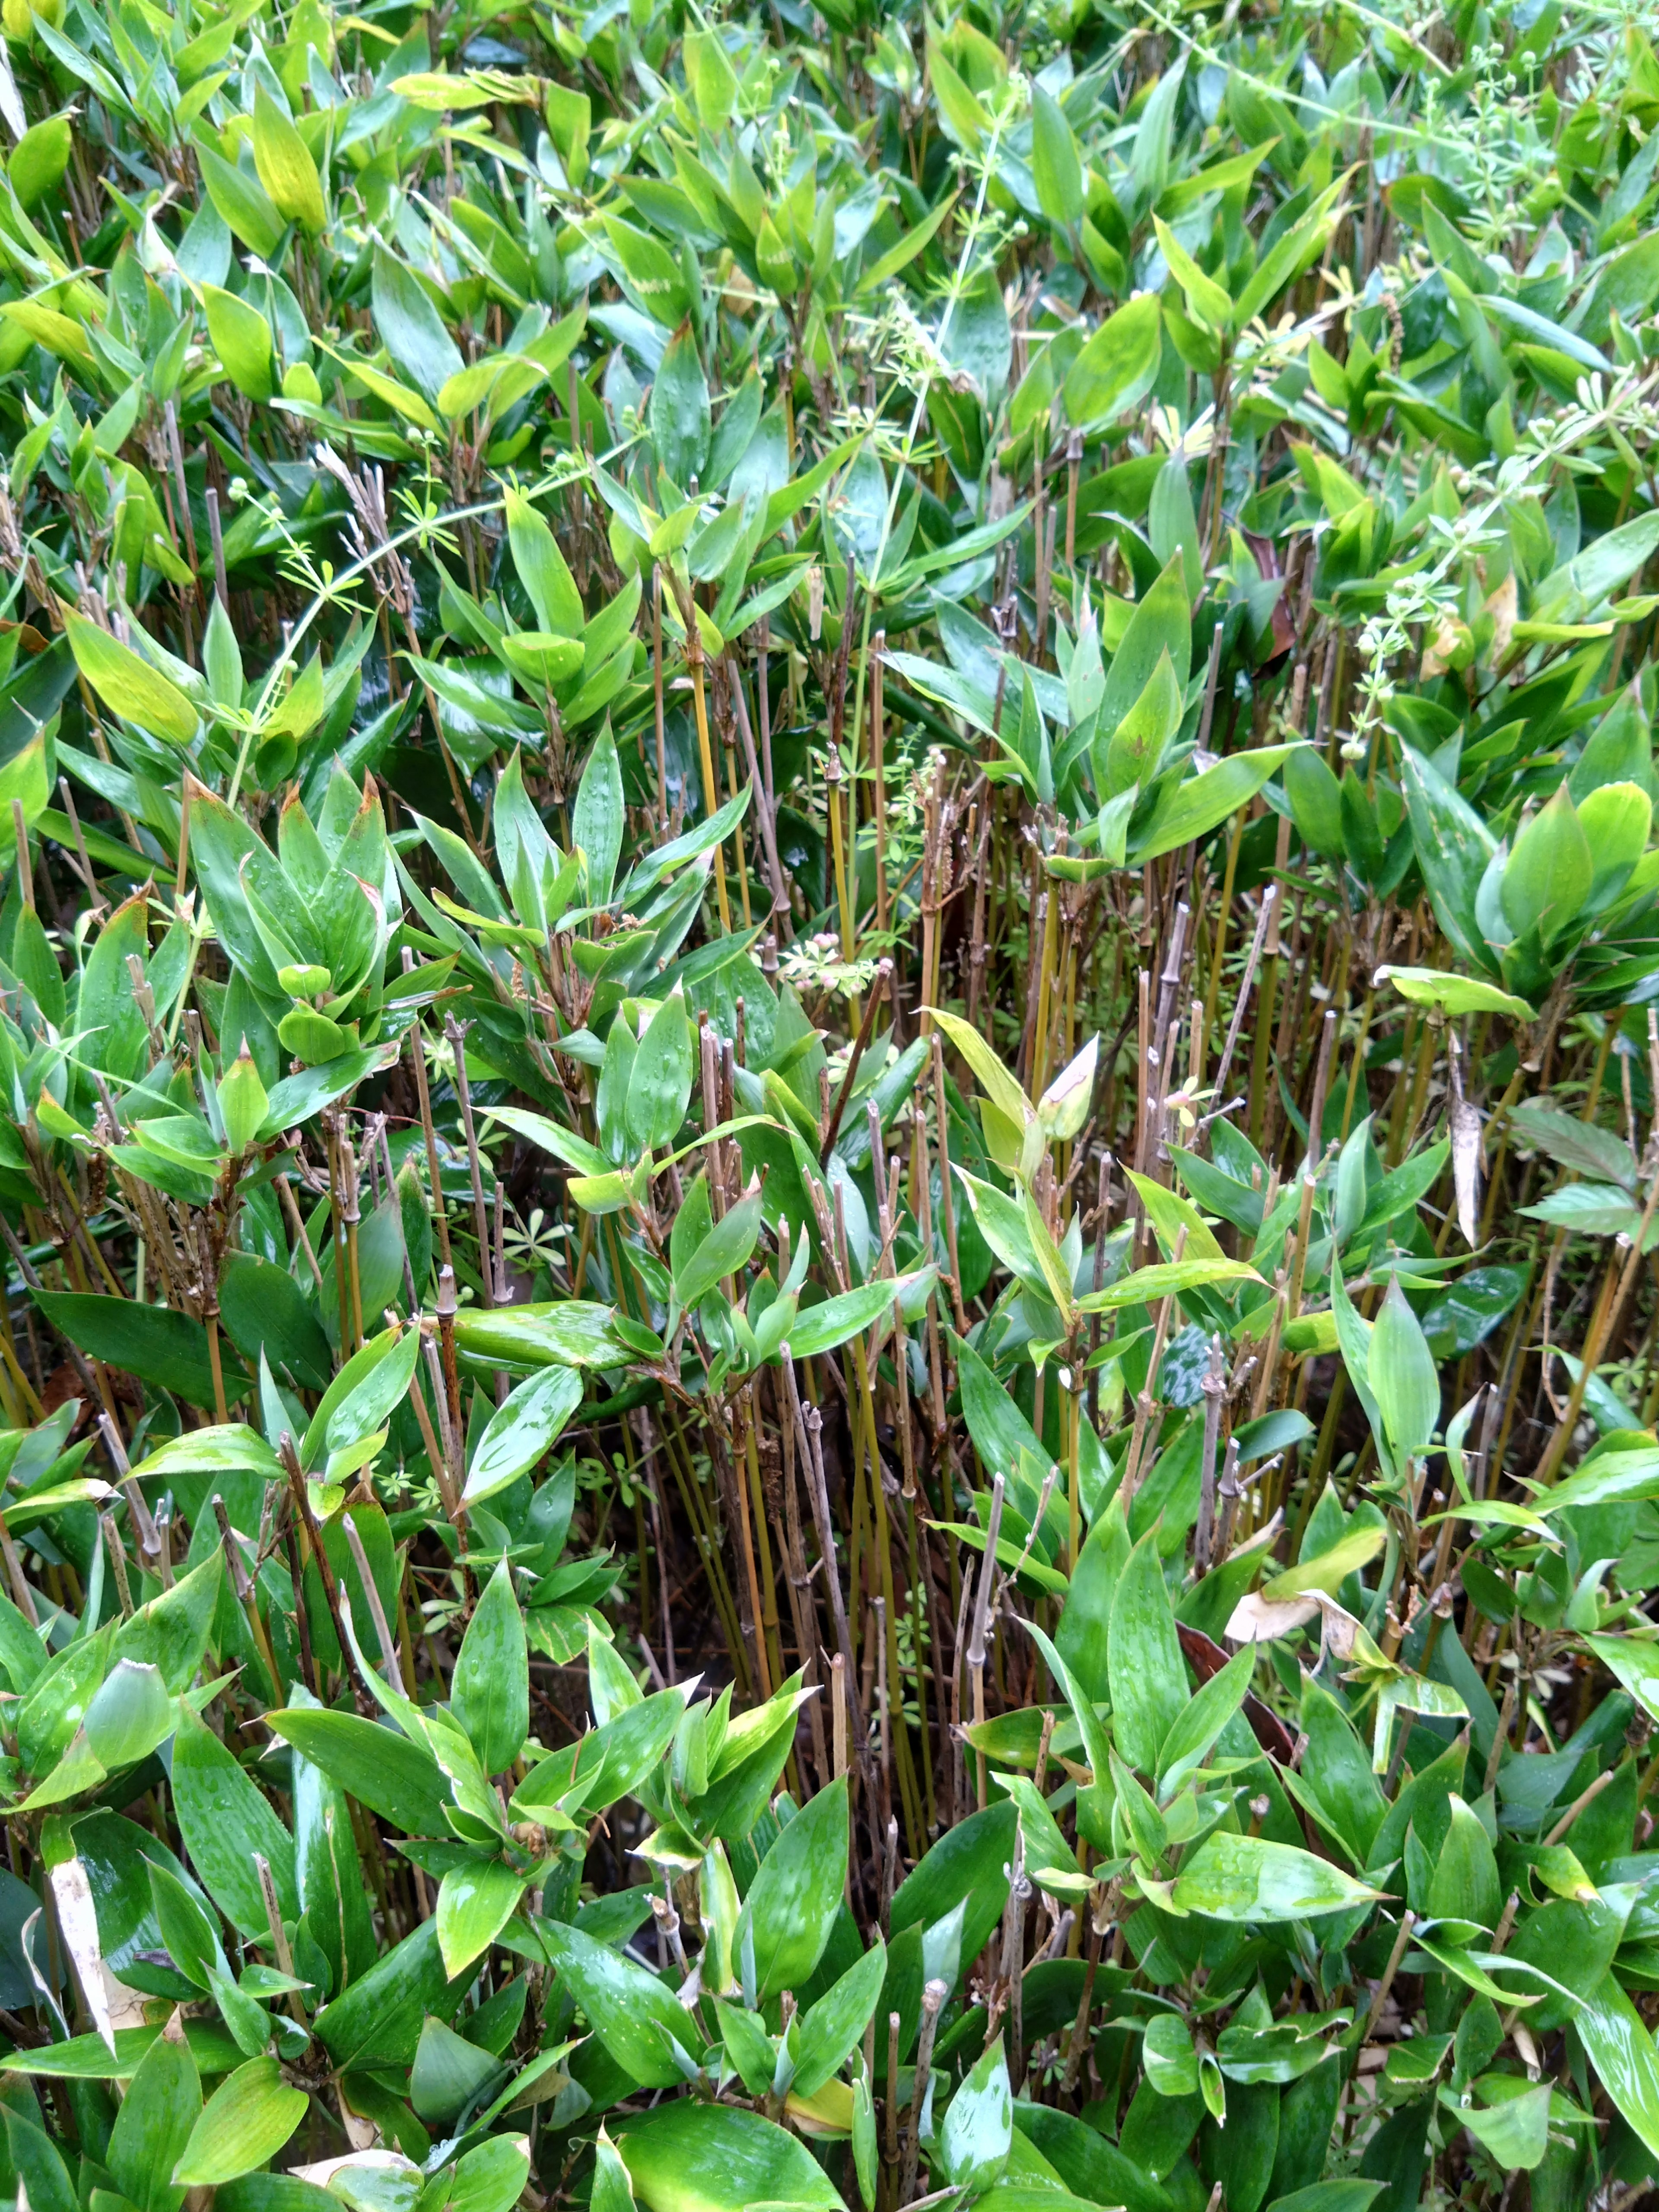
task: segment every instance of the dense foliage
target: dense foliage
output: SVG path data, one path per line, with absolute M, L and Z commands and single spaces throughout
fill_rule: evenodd
M 1020 2212 L 1565 2212 L 1634 2205 L 1659 2169 L 1659 848 L 1651 839 L 1659 581 L 1659 63 L 1640 13 L 1570 0 L 906 8 L 779 0 L 718 21 L 692 4 L 5 0 L 0 54 L 0 823 L 9 860 L 0 925 L 0 2191 L 37 2212 L 473 2211 L 733 2212 L 757 2204 Z

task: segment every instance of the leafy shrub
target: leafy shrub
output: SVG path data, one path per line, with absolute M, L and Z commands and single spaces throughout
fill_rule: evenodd
M 1634 2205 L 1659 2167 L 1659 1856 L 1650 1843 L 1659 1543 L 1659 850 L 1653 848 L 1659 67 L 1640 18 L 1564 6 L 878 10 L 419 9 L 6 0 L 0 212 L 0 786 L 9 846 L 0 935 L 0 1218 L 11 1261 L 0 1334 L 1 2191 L 41 2212 L 487 2212 L 961 2204 L 986 2212 L 1350 2212 Z

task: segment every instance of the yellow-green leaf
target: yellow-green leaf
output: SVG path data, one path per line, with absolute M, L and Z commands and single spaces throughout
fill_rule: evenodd
M 437 418 L 423 397 L 389 375 L 358 360 L 325 347 L 326 350 L 374 396 L 383 401 L 396 411 L 422 428 L 436 432 L 440 426 Z
M 0 311 L 26 331 L 31 338 L 53 354 L 90 368 L 93 357 L 88 336 L 80 324 L 40 301 L 29 300 L 0 302 Z
M 306 2092 L 285 2085 L 276 2059 L 262 2056 L 235 2069 L 209 2100 L 171 2176 L 175 2187 L 207 2187 L 230 2181 L 261 2167 L 289 2141 L 309 2107 Z
M 32 739 L 0 768 L 0 824 L 10 823 L 13 800 L 21 801 L 26 824 L 32 828 L 46 807 L 49 793 L 44 730 L 38 730 Z M 43 1106 L 49 1094 L 43 1091 L 40 1097 Z
M 326 214 L 320 179 L 313 158 L 295 125 L 260 84 L 256 87 L 253 137 L 254 164 L 262 185 L 280 214 L 314 235 L 325 227 Z
M 1263 1595 L 1277 1602 L 1316 1589 L 1334 1597 L 1346 1577 L 1368 1564 L 1384 1547 L 1385 1530 L 1378 1524 L 1354 1531 L 1329 1549 L 1272 1579 L 1264 1586 Z
M 210 341 L 226 374 L 240 392 L 257 403 L 270 399 L 274 390 L 270 328 L 264 314 L 246 301 L 218 287 L 204 283 L 201 294 Z
M 64 607 L 64 620 L 77 668 L 102 702 L 112 712 L 156 737 L 185 745 L 194 738 L 198 725 L 196 709 L 182 691 L 128 647 L 74 610 Z

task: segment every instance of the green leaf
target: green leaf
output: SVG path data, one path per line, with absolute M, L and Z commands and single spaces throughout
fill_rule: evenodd
M 315 2032 L 338 2067 L 407 2066 L 413 2062 L 423 2017 L 440 2004 L 448 1981 L 440 1952 L 435 1919 L 425 1921 L 326 2006 L 318 2016 Z
M 184 746 L 194 738 L 199 721 L 195 707 L 181 690 L 149 661 L 72 608 L 64 607 L 63 618 L 78 671 L 109 710 L 155 737 Z
M 710 1231 L 674 1277 L 674 1292 L 683 1307 L 690 1311 L 725 1279 L 736 1275 L 746 1263 L 757 1243 L 763 1224 L 762 1197 L 757 1191 L 732 1206 Z
M 246 1468 L 270 1481 L 284 1479 L 281 1460 L 258 1432 L 242 1423 L 230 1423 L 187 1431 L 162 1443 L 135 1465 L 134 1474 L 141 1480 L 153 1476 L 220 1473 Z
M 1172 556 L 1149 589 L 1138 599 L 1108 668 L 1098 713 L 1098 727 L 1109 738 L 1140 700 L 1167 653 L 1177 692 L 1184 694 L 1191 664 L 1191 611 L 1182 560 Z
M 1188 1703 L 1185 1668 L 1154 1531 L 1133 1547 L 1112 1600 L 1110 1638 L 1115 1740 L 1128 1764 L 1147 1776 L 1156 1774 L 1160 1752 Z
M 962 1932 L 962 1957 L 975 1959 L 1002 1916 L 1008 1893 L 1007 1866 L 1014 1848 L 1018 1818 L 1012 1804 L 1005 1801 L 971 1814 L 940 1836 L 895 1892 L 890 1918 L 892 1942 L 910 1927 L 931 1928 L 965 1900 L 967 1908 Z
M 1505 2171 L 1532 2171 L 1541 2164 L 1548 2142 L 1552 2086 L 1546 2081 L 1534 2085 L 1517 2084 L 1521 2093 L 1482 2107 L 1460 2099 L 1449 2088 L 1440 2091 L 1441 2106 L 1474 2136 Z M 1487 2077 L 1495 2081 L 1510 2077 Z
M 1064 387 L 1065 410 L 1071 422 L 1087 431 L 1097 430 L 1133 405 L 1151 389 L 1158 375 L 1162 348 L 1162 312 L 1158 295 L 1148 293 L 1117 309 L 1088 339 L 1066 374 Z
M 708 463 L 711 434 L 710 394 L 690 323 L 682 324 L 666 348 L 652 386 L 649 405 L 649 426 L 657 460 L 674 484 L 689 489 L 702 479 Z
M 1056 1647 L 1076 1678 L 1082 1694 L 1103 1703 L 1109 1696 L 1110 1613 L 1113 1596 L 1131 1548 L 1121 1505 L 1115 1498 L 1094 1519 L 1072 1572 L 1068 1594 L 1055 1634 Z
M 203 284 L 201 293 L 210 342 L 228 377 L 246 398 L 257 403 L 269 401 L 276 390 L 270 326 L 264 315 L 248 301 L 214 285 Z
M 1326 857 L 1340 860 L 1346 852 L 1340 783 L 1320 752 L 1311 745 L 1294 748 L 1285 763 L 1283 775 L 1284 788 L 1298 834 L 1306 846 Z
M 1440 1388 L 1433 1358 L 1416 1316 L 1407 1302 L 1397 1279 L 1392 1276 L 1371 1332 L 1369 1356 L 1369 1382 L 1379 1406 L 1389 1443 L 1401 1459 L 1419 1457 L 1425 1451 L 1440 1418 Z
M 205 1328 L 186 1314 L 162 1307 L 142 1305 L 131 1299 L 95 1293 L 39 1291 L 33 1296 L 52 1324 L 85 1353 L 205 1408 L 215 1405 L 214 1382 Z M 227 1398 L 234 1400 L 246 1394 L 249 1381 L 239 1361 L 222 1342 L 221 1358 Z
M 7 817 L 13 817 L 14 802 L 22 807 L 26 826 L 33 829 L 46 812 L 48 794 L 45 732 L 38 732 L 31 740 L 0 768 L 0 808 Z M 54 978 L 61 994 L 61 977 L 57 975 L 56 962 L 47 947 L 46 966 L 51 972 L 47 979 L 49 986 Z
M 1017 1079 L 1009 1072 L 979 1032 L 960 1017 L 939 1009 L 930 1009 L 933 1018 L 963 1056 L 992 1103 L 1017 1133 L 1023 1131 L 1033 1111 Z
M 256 81 L 252 139 L 255 166 L 261 183 L 279 213 L 314 235 L 324 228 L 327 216 L 316 165 L 299 131 L 270 96 L 263 82 Z
M 1084 1313 L 1108 1311 L 1131 1305 L 1158 1304 L 1163 1297 L 1210 1285 L 1244 1280 L 1262 1281 L 1262 1278 L 1244 1262 L 1224 1259 L 1196 1259 L 1175 1262 L 1156 1262 L 1140 1268 L 1101 1292 L 1089 1292 L 1078 1301 L 1078 1310 Z
M 355 380 L 404 419 L 436 434 L 439 426 L 437 416 L 419 392 L 355 356 L 342 355 L 321 341 L 323 351 L 330 354 Z
M 671 1146 L 684 1119 L 694 1078 L 692 1036 L 682 988 L 678 985 L 653 1015 L 641 1037 L 629 1079 L 623 1115 L 631 1145 L 638 1151 L 659 1150 Z
M 229 2181 L 264 2165 L 287 2142 L 307 2113 L 309 2100 L 304 2091 L 286 2085 L 276 2059 L 261 2057 L 238 2069 L 218 2087 L 197 2120 L 172 2178 L 185 2186 L 210 2186 Z
M 464 2039 L 436 2018 L 429 2017 L 424 2021 L 410 2081 L 410 2102 L 419 2118 L 430 2123 L 451 2123 L 484 2087 L 501 2074 L 501 2062 L 490 2052 Z
M 1503 1892 L 1494 1851 L 1479 1816 L 1455 1792 L 1449 1798 L 1450 1826 L 1437 1855 L 1429 1890 L 1428 1911 L 1435 1919 L 1451 1918 L 1471 1922 L 1488 1930 L 1495 1929 L 1503 1907 Z
M 267 262 L 274 259 L 283 236 L 284 221 L 260 183 L 206 144 L 198 141 L 194 149 L 210 201 L 229 229 L 245 246 Z
M 1335 219 L 1331 209 L 1346 185 L 1346 179 L 1340 179 L 1319 195 L 1307 212 L 1276 240 L 1258 262 L 1233 309 L 1233 327 L 1243 329 L 1318 255 Z
M 1183 701 L 1168 650 L 1163 652 L 1141 694 L 1106 739 L 1097 745 L 1097 761 L 1108 799 L 1146 787 L 1159 769 L 1167 744 L 1180 726 Z
M 353 1713 L 292 1705 L 267 1715 L 271 1728 L 349 1794 L 394 1824 L 406 1836 L 447 1836 L 450 1832 L 445 1811 L 451 1796 L 442 1772 L 427 1749 L 390 1728 Z
M 92 369 L 94 355 L 82 323 L 35 300 L 9 300 L 0 303 L 0 312 L 9 325 L 27 334 L 28 339 L 83 370 Z
M 528 2138 L 517 2135 L 493 2137 L 465 2152 L 457 2163 L 447 2196 L 448 2212 L 508 2212 L 521 2197 L 530 2168 Z
M 1030 1778 L 1019 1775 L 998 1778 L 1018 1808 L 1025 1865 L 1042 1887 L 1066 1896 L 1079 1896 L 1088 1887 L 1087 1878 L 1080 1875 L 1076 1857 L 1047 1803 Z
M 1543 809 L 1520 831 L 1504 871 L 1500 893 L 1504 916 L 1518 937 L 1536 927 L 1547 945 L 1578 919 L 1590 891 L 1596 868 L 1590 847 L 1566 786 L 1564 782 Z
M 1387 2185 L 1382 2182 L 1355 2179 L 1320 2181 L 1273 2200 L 1268 2212 L 1372 2212 L 1372 2207 Z
M 441 1878 L 435 1917 L 441 1953 L 446 1972 L 453 1979 L 474 1965 L 500 1933 L 516 1907 L 527 1881 L 532 1878 L 501 1859 L 479 1857 L 449 1869 Z
M 994 2185 L 1007 2164 L 1012 2136 L 1012 2099 L 1003 2042 L 1000 2034 L 963 2081 L 945 2113 L 939 2147 L 944 2171 L 953 2185 L 975 2196 Z
M 1381 1894 L 1306 1850 L 1261 1838 L 1216 1831 L 1183 1863 L 1173 1885 L 1172 1899 L 1177 1909 L 1229 1922 L 1294 1920 L 1370 1903 Z
M 691 289 L 684 264 L 659 240 L 613 216 L 604 216 L 604 237 L 597 241 L 653 321 L 670 330 L 677 328 L 691 311 Z
M 296 2172 L 258 2172 L 222 2185 L 214 2197 L 216 2212 L 332 2212 L 329 2193 L 299 2178 Z
M 154 1921 L 161 1943 L 181 1975 L 198 1990 L 207 1990 L 213 1972 L 224 1970 L 226 1963 L 217 1929 L 204 1900 L 185 1886 L 182 1872 L 152 1860 L 143 1861 Z
M 582 601 L 548 524 L 520 491 L 509 485 L 505 493 L 509 544 L 514 567 L 535 608 L 540 629 L 555 635 L 574 640 L 581 636 L 585 621 Z
M 456 1321 L 457 1346 L 465 1354 L 484 1362 L 534 1368 L 556 1364 L 579 1367 L 614 1367 L 626 1363 L 628 1351 L 611 1328 L 612 1308 L 590 1301 L 568 1299 L 487 1311 L 464 1308 Z
M 318 1405 L 300 1448 L 302 1462 L 308 1471 L 319 1467 L 330 1453 L 342 1449 L 385 1426 L 409 1389 L 419 1356 L 419 1333 L 412 1328 L 398 1331 L 388 1328 L 369 1340 L 336 1376 Z
M 216 1903 L 246 1937 L 262 1942 L 269 1939 L 269 1921 L 253 1860 L 257 1852 L 268 1861 L 284 1916 L 299 1917 L 292 1838 L 233 1754 L 190 1710 L 181 1708 L 172 1764 L 172 1789 L 176 1817 L 193 1866 Z
M 734 2068 L 750 2095 L 759 2100 L 771 2093 L 777 2071 L 778 2050 L 759 2014 L 716 1996 L 713 2001 L 715 2019 L 727 2064 Z
M 1128 859 L 1139 866 L 1207 836 L 1256 794 L 1295 748 L 1272 745 L 1230 757 L 1177 783 L 1164 793 L 1146 827 L 1131 835 Z
M 602 2121 L 595 2141 L 595 2162 L 589 2212 L 635 2212 L 629 2173 Z
M 1183 290 L 1189 313 L 1194 319 L 1215 332 L 1224 331 L 1230 326 L 1233 303 L 1224 285 L 1206 273 L 1181 244 L 1161 219 L 1154 216 L 1154 226 L 1158 243 L 1171 275 Z
M 1167 1803 L 1188 1775 L 1204 1763 L 1229 1721 L 1240 1708 L 1249 1690 L 1255 1655 L 1255 1646 L 1245 1644 L 1226 1666 L 1198 1689 L 1173 1722 L 1158 1755 L 1157 1768 L 1159 1799 Z
M 1624 888 L 1646 850 L 1652 823 L 1652 802 L 1645 789 L 1633 782 L 1607 783 L 1587 793 L 1578 805 L 1579 821 L 1593 855 L 1595 870 L 1589 908 L 1598 913 L 1612 902 Z
M 79 2202 L 59 2152 L 49 2136 L 9 2100 L 0 2110 L 0 2120 L 3 2120 L 7 2148 L 19 2185 L 33 2212 L 79 2212 Z M 100 2037 L 76 2039 L 96 2045 L 100 2053 L 105 2050 Z
M 526 686 L 552 690 L 580 672 L 586 654 L 580 641 L 543 631 L 523 631 L 506 634 L 500 639 L 500 652 Z
M 1103 2136 L 1075 2116 L 1051 2107 L 1019 2100 L 1014 2107 L 1016 2129 L 1030 2139 L 1072 2194 L 1098 2205 L 1123 2205 L 1127 2212 L 1170 2212 L 1170 2199 L 1147 2170 L 1134 2163 Z
M 1066 228 L 1077 224 L 1085 206 L 1084 177 L 1075 137 L 1061 108 L 1039 82 L 1032 86 L 1032 173 L 1041 209 L 1050 222 Z
M 694 2061 L 704 2046 L 693 2017 L 664 1984 L 641 1967 L 574 1929 L 543 1922 L 539 1936 L 567 1986 L 611 2058 L 628 2077 L 642 2088 L 667 2088 L 680 2086 L 686 2075 L 675 2050 Z M 618 2142 L 639 2194 L 653 2203 L 623 2139 Z M 716 2108 L 673 2106 L 670 2111 L 711 2111 Z
M 330 1063 L 281 1079 L 271 1089 L 266 1121 L 259 1134 L 264 1143 L 291 1130 L 356 1088 L 365 1078 L 389 1063 L 386 1048 L 376 1047 L 354 1053 L 347 1052 Z M 200 798 L 192 799 L 192 852 L 195 848 Z
M 7 1600 L 0 1603 L 0 1664 L 12 1687 L 20 1696 L 28 1691 L 46 1664 L 46 1654 L 36 1629 L 31 1626 L 16 1606 Z
M 224 1127 L 227 1147 L 232 1154 L 239 1156 L 251 1146 L 268 1110 L 268 1095 L 245 1042 L 240 1051 L 216 1086 L 217 1103 Z
M 865 2212 L 875 2212 L 878 2195 L 878 2166 L 877 2135 L 872 2082 L 866 2071 L 861 2070 L 854 2081 L 852 2142 L 855 2177 Z
M 941 50 L 930 37 L 927 46 L 928 76 L 938 105 L 941 123 L 947 136 L 965 150 L 978 146 L 991 128 L 990 118 L 982 105 Z
M 1383 966 L 1375 970 L 1376 981 L 1388 981 L 1402 997 L 1415 1004 L 1436 1006 L 1452 1016 L 1484 1012 L 1497 1012 L 1523 1022 L 1535 1018 L 1534 1010 L 1522 999 L 1480 979 L 1439 970 Z
M 1659 1717 L 1659 1645 L 1633 1638 L 1594 1635 L 1583 1638 L 1586 1648 L 1605 1665 L 1650 1717 Z M 1548 1494 L 1547 1505 L 1551 1511 L 1560 1510 L 1559 1492 Z M 1659 1471 L 1656 1473 L 1650 1482 L 1654 1494 L 1659 1494 Z
M 497 354 L 472 363 L 447 381 L 438 397 L 438 410 L 446 420 L 453 422 L 482 408 L 490 419 L 505 412 L 543 380 L 549 372 L 542 364 L 521 356 Z
M 464 367 L 462 357 L 430 298 L 416 277 L 382 246 L 375 245 L 373 254 L 372 295 L 374 331 L 398 367 L 434 405 L 447 381 Z
M 1349 1576 L 1358 1572 L 1383 1549 L 1387 1533 L 1380 1524 L 1357 1528 L 1327 1550 L 1274 1577 L 1263 1586 L 1263 1595 L 1271 1602 L 1279 1602 L 1311 1590 L 1321 1590 L 1334 1597 Z
M 1156 2014 L 1146 2021 L 1143 2042 L 1143 2061 L 1147 2081 L 1161 2096 L 1170 2097 L 1190 2095 L 1200 2088 L 1198 2060 L 1185 2021 L 1171 2014 Z
M 617 2145 L 638 2200 L 652 2212 L 746 2212 L 762 2203 L 811 2208 L 813 2212 L 843 2212 L 842 2197 L 805 2144 L 761 2115 L 726 2105 L 676 2100 L 641 2120 L 625 2119 L 617 2125 Z
M 377 1951 L 369 1895 L 357 1877 L 354 1827 L 344 1790 L 318 1764 L 295 1749 L 291 1763 L 297 1886 L 307 1923 L 326 1965 L 330 1987 L 338 1990 L 373 1966 Z M 356 1718 L 355 1715 L 337 1714 L 336 1719 Z M 295 1696 L 305 1704 L 296 1686 Z
M 918 222 L 906 225 L 898 243 L 883 253 L 860 274 L 856 289 L 859 295 L 880 290 L 903 268 L 923 252 L 948 218 L 956 204 L 956 193 L 948 191 Z
M 645 893 L 683 866 L 729 837 L 747 812 L 753 790 L 747 781 L 713 814 L 641 857 L 633 867 L 617 895 L 624 904 L 635 905 Z
M 1579 623 L 1602 605 L 1610 595 L 1639 570 L 1659 546 L 1659 514 L 1649 512 L 1600 535 L 1561 568 L 1544 579 L 1536 593 L 1533 611 L 1534 618 Z
M 1609 1972 L 1583 1999 L 1573 2017 L 1574 2027 L 1613 2103 L 1649 2152 L 1659 2159 L 1659 2059 L 1651 2033 L 1613 1972 Z
M 505 1771 L 519 1757 L 529 1729 L 527 1654 L 523 1620 L 514 1590 L 511 1570 L 504 1559 L 496 1568 L 479 1598 L 456 1662 L 451 1685 L 451 1708 L 468 1735 L 487 1774 Z
M 700 121 L 710 133 L 718 131 L 730 118 L 736 101 L 738 82 L 726 51 L 720 29 L 687 33 L 682 51 L 688 82 L 691 87 Z
M 978 1232 L 995 1255 L 1024 1286 L 1046 1304 L 1054 1302 L 1054 1292 L 1033 1238 L 1027 1211 L 1021 1202 L 953 1163 L 954 1171 Z
M 1484 933 L 1476 913 L 1476 900 L 1484 873 L 1496 850 L 1496 840 L 1482 818 L 1433 765 L 1407 745 L 1401 747 L 1401 781 L 1407 803 L 1418 863 L 1440 925 L 1465 961 L 1476 968 L 1492 966 Z
M 464 1501 L 470 1505 L 496 1493 L 536 1467 L 582 1401 L 584 1385 L 579 1370 L 551 1366 L 515 1387 L 492 1415 L 474 1450 L 464 1492 Z
M 744 1916 L 752 1932 L 757 1992 L 763 2002 L 806 1984 L 823 1952 L 846 1886 L 848 1850 L 848 1781 L 844 1775 L 817 1793 L 790 1822 L 763 1859 L 744 1903 Z
M 953 1342 L 965 1419 L 988 1484 L 1000 1472 L 1011 1489 L 1021 1477 L 1023 1458 L 1027 1454 L 1041 1466 L 1048 1456 L 1012 1395 L 973 1346 L 959 1338 Z M 1026 1510 L 1035 1511 L 1034 1497 Z
M 1103 1723 L 1085 1691 L 1044 1632 L 1033 1621 L 1029 1630 L 1049 1665 L 1078 1724 L 1085 1757 L 1092 1772 L 1097 1787 L 1103 1784 L 1109 1771 L 1113 1752 Z
M 581 779 L 571 818 L 572 840 L 586 859 L 588 896 L 592 904 L 605 904 L 610 898 L 621 846 L 624 811 L 621 773 L 615 743 L 607 726 L 594 744 Z
M 114 2030 L 115 2051 L 112 2057 L 101 2035 L 94 2033 L 74 2037 L 65 2042 L 10 2053 L 0 2058 L 0 2070 L 64 2080 L 130 2080 L 144 2056 L 162 2032 L 159 2026 Z M 239 2061 L 235 2045 L 217 2024 L 191 2019 L 184 2022 L 186 2040 L 200 2074 L 224 2073 Z M 3 2107 L 9 2115 L 15 2108 Z
M 174 2167 L 187 2145 L 203 2106 L 199 2076 L 187 2043 L 161 2036 L 150 2046 L 133 2075 L 111 2132 L 106 2163 L 124 2196 L 142 2212 L 178 2212 L 185 2191 L 174 2179 Z
M 124 902 L 108 918 L 91 949 L 82 973 L 76 1021 L 88 1038 L 82 1049 L 87 1063 L 125 1081 L 142 1073 L 148 1062 L 148 1030 L 132 991 L 131 973 L 125 963 L 130 956 L 143 960 L 149 950 L 145 901 L 141 895 Z
M 1618 1186 L 1588 1183 L 1566 1184 L 1534 1205 L 1517 1209 L 1524 1216 L 1560 1224 L 1583 1234 L 1627 1235 L 1633 1238 L 1640 1224 L 1641 1211 L 1628 1193 Z
M 887 1971 L 887 1954 L 877 1930 L 870 1948 L 800 2016 L 793 2087 L 803 2097 L 811 2097 L 837 2074 L 860 2042 L 880 1996 Z
M 19 139 L 8 163 L 8 176 L 23 209 L 32 209 L 55 189 L 67 167 L 72 147 L 70 117 L 62 113 L 32 125 Z
M 935 1279 L 936 1270 L 932 1266 L 894 1279 L 877 1280 L 832 1296 L 799 1313 L 790 1328 L 788 1340 L 792 1356 L 798 1359 L 819 1357 L 858 1336 L 892 1313 L 896 1301 L 908 1313 Z
M 315 1391 L 325 1389 L 331 1377 L 332 1362 L 328 1340 L 308 1300 L 288 1271 L 252 1252 L 227 1252 L 219 1282 L 222 1325 L 237 1350 L 252 1362 L 264 1352 L 276 1373 L 286 1375 L 298 1388 Z
M 118 1660 L 89 1703 L 82 1723 L 88 1746 L 94 1758 L 111 1773 L 145 1759 L 173 1730 L 174 1707 L 157 1668 L 130 1658 Z

